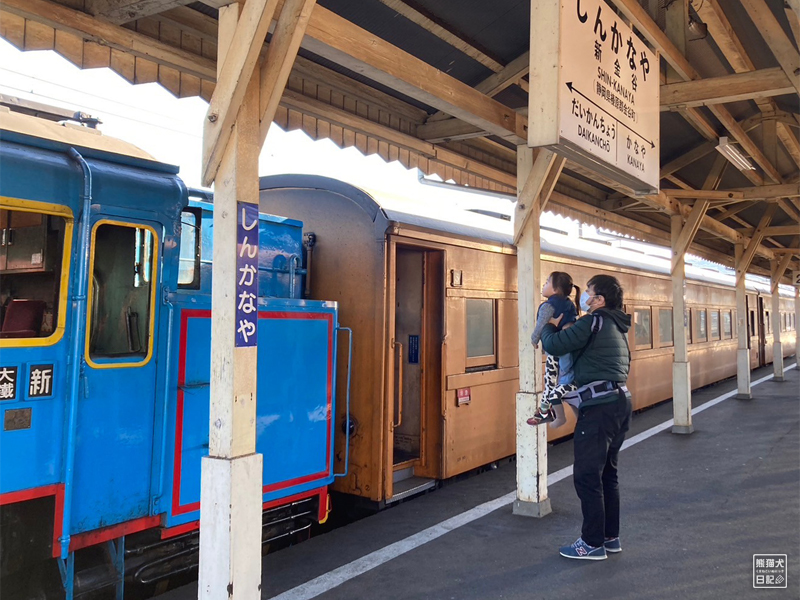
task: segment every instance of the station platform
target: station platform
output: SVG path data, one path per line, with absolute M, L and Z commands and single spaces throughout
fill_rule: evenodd
M 662 598 L 704 599 L 731 598 L 800 598 L 800 376 L 793 357 L 787 361 L 784 383 L 771 380 L 771 367 L 752 372 L 753 400 L 737 400 L 735 378 L 693 393 L 695 433 L 688 435 L 671 435 L 672 404 L 667 402 L 636 415 L 620 460 L 620 485 L 622 497 L 622 552 L 602 561 L 577 561 L 560 557 L 558 547 L 573 542 L 580 534 L 581 510 L 571 478 L 572 445 L 569 441 L 549 447 L 549 492 L 554 512 L 540 519 L 512 515 L 516 473 L 513 460 L 504 461 L 494 470 L 445 485 L 435 491 L 264 558 L 262 597 L 282 600 L 321 599 L 547 599 L 595 597 L 621 599 Z M 788 587 L 769 591 L 753 588 L 753 554 L 787 555 Z M 159 600 L 192 600 L 198 597 L 196 583 L 159 596 Z

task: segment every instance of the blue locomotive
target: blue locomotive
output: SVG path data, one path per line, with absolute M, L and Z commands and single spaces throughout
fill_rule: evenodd
M 80 125 L 45 120 L 0 109 L 0 413 L 0 594 L 4 598 L 53 597 L 45 582 L 55 577 L 60 597 L 103 588 L 121 598 L 124 579 L 149 584 L 197 565 L 201 458 L 208 453 L 213 205 L 208 197 L 188 191 L 174 167 L 158 163 L 142 151 Z M 341 334 L 336 303 L 301 299 L 307 272 L 301 222 L 260 214 L 259 254 L 257 451 L 263 454 L 263 543 L 293 536 L 328 517 L 328 487 L 334 479 L 334 429 L 337 346 Z

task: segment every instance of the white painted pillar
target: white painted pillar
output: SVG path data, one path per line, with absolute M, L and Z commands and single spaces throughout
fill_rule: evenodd
M 215 265 L 212 292 L 212 311 L 209 456 L 203 459 L 202 467 L 198 598 L 202 600 L 255 600 L 261 598 L 262 455 L 255 453 L 256 379 L 257 347 L 235 347 L 235 334 L 237 327 L 237 237 L 238 201 L 258 205 L 258 159 L 259 153 L 258 74 L 257 70 L 247 92 L 215 180 L 213 257 Z M 238 3 L 219 9 L 219 52 L 217 65 L 221 68 L 238 20 Z
M 795 282 L 795 297 L 794 301 L 795 315 L 794 324 L 795 346 L 795 363 L 800 369 L 800 287 L 797 283 L 800 279 L 800 271 L 793 273 L 793 282 Z
M 685 320 L 685 253 L 681 252 L 679 256 L 673 256 L 672 288 L 673 308 L 673 343 L 674 347 L 673 370 L 673 404 L 674 424 L 671 432 L 678 434 L 688 434 L 694 431 L 692 420 L 691 372 L 688 354 L 687 333 L 687 328 Z M 674 253 L 683 227 L 683 219 L 681 215 L 672 215 L 671 220 L 671 241 Z
M 744 253 L 744 248 L 742 244 L 735 244 L 736 293 L 737 319 L 737 337 L 738 341 L 737 358 L 737 398 L 742 399 L 751 399 L 751 381 L 747 323 L 749 318 L 747 313 L 746 300 L 745 274 L 746 270 L 742 268 L 742 261 Z
M 774 260 L 770 262 L 772 275 L 771 282 L 771 320 L 773 340 L 773 363 L 774 381 L 784 381 L 784 376 L 783 369 L 784 365 L 781 336 L 781 320 L 780 305 L 779 282 L 782 272 L 778 273 L 778 261 Z
M 531 426 L 526 422 L 535 412 L 541 396 L 543 383 L 541 346 L 534 348 L 530 341 L 536 320 L 536 311 L 541 299 L 540 289 L 541 277 L 539 210 L 529 216 L 517 246 L 519 357 L 519 380 L 520 390 L 516 398 L 517 478 L 517 498 L 513 506 L 513 514 L 541 517 L 552 512 L 547 489 L 547 425 Z M 519 146 L 517 152 L 517 169 L 518 195 L 522 190 L 533 165 L 534 151 L 526 146 Z

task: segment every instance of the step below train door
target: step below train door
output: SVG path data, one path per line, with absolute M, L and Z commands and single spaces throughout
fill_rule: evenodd
M 433 487 L 441 471 L 441 357 L 443 306 L 443 252 L 398 245 L 395 252 L 394 287 L 394 322 L 392 346 L 393 392 L 391 399 L 392 420 L 390 427 L 391 493 L 387 493 L 387 502 L 394 502 Z

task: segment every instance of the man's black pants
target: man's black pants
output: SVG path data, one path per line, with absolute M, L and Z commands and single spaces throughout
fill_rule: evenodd
M 617 470 L 618 455 L 630 425 L 631 411 L 631 402 L 621 391 L 616 400 L 610 403 L 580 407 L 574 437 L 574 463 L 573 476 L 575 488 L 581 503 L 583 521 L 581 538 L 588 544 L 597 547 L 602 546 L 605 538 L 619 537 L 620 503 Z

